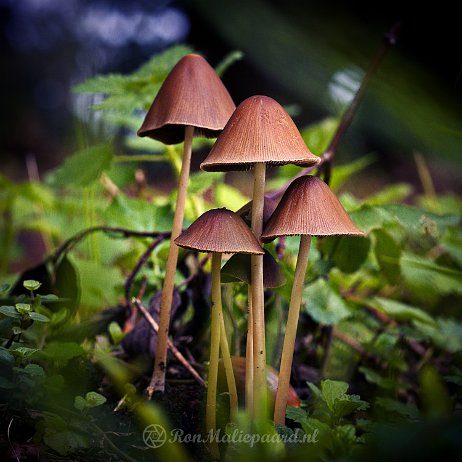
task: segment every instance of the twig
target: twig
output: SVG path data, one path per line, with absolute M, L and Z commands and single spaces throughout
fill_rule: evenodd
M 376 73 L 382 63 L 385 56 L 390 48 L 396 44 L 399 32 L 401 28 L 401 22 L 399 19 L 384 36 L 384 40 L 375 57 L 369 66 L 357 92 L 346 111 L 342 115 L 339 125 L 325 152 L 321 156 L 321 160 L 319 164 L 315 166 L 309 167 L 303 170 L 280 188 L 270 193 L 266 194 L 270 199 L 277 199 L 282 196 L 290 184 L 294 179 L 308 174 L 315 170 L 327 169 L 327 176 L 330 177 L 330 165 L 336 153 L 338 147 L 345 133 L 349 127 L 356 113 L 371 79 Z
M 62 254 L 68 252 L 79 242 L 89 234 L 97 232 L 103 232 L 109 234 L 120 234 L 124 237 L 136 237 L 157 238 L 162 237 L 166 238 L 170 235 L 164 232 L 135 231 L 120 227 L 113 227 L 101 225 L 84 229 L 64 242 L 61 246 L 56 249 L 55 252 L 48 257 L 49 261 L 54 264 L 58 261 Z
M 170 339 L 167 339 L 167 345 L 168 347 L 176 358 L 189 372 L 200 385 L 206 387 L 205 381 L 202 378 L 182 354 L 176 347 Z M 133 297 L 132 302 L 137 308 L 148 322 L 154 331 L 157 333 L 159 328 L 158 324 L 148 311 L 143 305 L 139 299 Z
M 152 242 L 141 256 L 138 261 L 136 265 L 126 280 L 124 287 L 127 308 L 130 304 L 130 293 L 136 276 L 145 264 L 152 253 L 159 244 L 165 240 L 168 234 L 164 233 L 163 235 L 159 236 L 156 240 Z

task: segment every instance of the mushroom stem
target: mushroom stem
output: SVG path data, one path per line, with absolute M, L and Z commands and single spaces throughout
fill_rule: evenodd
M 179 180 L 176 205 L 171 235 L 170 247 L 166 267 L 166 272 L 163 287 L 160 307 L 159 328 L 156 349 L 154 369 L 150 384 L 147 389 L 147 395 L 150 400 L 154 391 L 164 392 L 165 386 L 165 379 L 167 356 L 167 345 L 170 320 L 170 316 L 173 294 L 175 277 L 179 248 L 173 241 L 181 234 L 183 224 L 185 203 L 186 199 L 192 151 L 192 145 L 194 126 L 185 126 L 185 134 L 182 164 Z
M 245 380 L 245 395 L 246 409 L 251 413 L 253 413 L 253 379 L 254 375 L 253 354 L 253 325 L 252 310 L 251 285 L 248 285 L 248 328 L 247 332 L 246 353 Z
M 231 357 L 229 349 L 223 314 L 221 312 L 220 321 L 220 348 L 222 355 L 224 368 L 228 387 L 230 407 L 230 421 L 235 423 L 236 419 L 238 410 L 238 398 L 236 384 Z
M 253 329 L 253 333 L 254 397 L 254 417 L 264 417 L 267 409 L 266 365 L 265 329 L 264 312 L 263 258 L 263 255 L 251 255 L 251 262 L 252 312 Z M 266 164 L 262 162 L 257 162 L 255 166 L 251 230 L 259 241 L 262 233 L 263 223 L 264 192 L 265 184 Z
M 221 282 L 220 278 L 221 260 L 221 253 L 215 252 L 212 255 L 212 283 L 211 306 L 211 332 L 210 355 L 206 404 L 206 431 L 215 434 L 216 430 L 216 407 L 217 385 L 219 356 L 220 340 L 220 330 L 222 314 L 221 299 Z M 214 458 L 219 458 L 219 449 L 216 439 L 212 436 L 209 446 Z
M 287 323 L 283 346 L 279 375 L 278 385 L 275 402 L 274 417 L 274 423 L 284 425 L 290 380 L 293 356 L 298 322 L 305 276 L 308 263 L 308 258 L 310 249 L 311 235 L 302 235 L 301 238 L 291 294 Z

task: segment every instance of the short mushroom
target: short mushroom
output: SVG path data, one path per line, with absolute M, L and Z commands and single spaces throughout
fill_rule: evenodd
M 178 187 L 178 191 L 165 276 L 162 292 L 158 336 L 153 377 L 147 391 L 150 398 L 155 391 L 164 392 L 168 334 L 175 275 L 179 249 L 173 244 L 174 240 L 182 231 L 192 150 L 192 136 L 216 137 L 225 125 L 235 108 L 233 101 L 217 74 L 204 58 L 196 54 L 188 54 L 181 59 L 170 72 L 155 98 L 138 132 L 138 136 L 147 136 L 167 144 L 175 144 L 184 141 L 183 157 Z
M 309 151 L 293 121 L 284 109 L 273 99 L 267 96 L 256 95 L 248 98 L 238 106 L 206 158 L 201 164 L 201 168 L 206 171 L 225 171 L 255 168 L 252 209 L 252 222 L 251 227 L 254 234 L 259 240 L 263 227 L 263 212 L 266 165 L 295 164 L 301 166 L 311 166 L 319 163 L 320 159 Z M 266 354 L 265 339 L 263 274 L 263 258 L 255 255 L 252 259 L 252 268 L 251 281 L 254 342 L 253 346 L 254 366 L 254 411 L 265 411 L 267 403 L 265 381 Z
M 220 348 L 223 356 L 223 362 L 226 374 L 230 396 L 230 415 L 233 420 L 237 411 L 237 393 L 232 364 L 224 327 L 221 298 L 221 280 L 220 275 L 222 254 L 246 253 L 255 255 L 264 253 L 259 243 L 243 220 L 235 213 L 223 208 L 210 210 L 202 215 L 174 241 L 177 245 L 186 248 L 212 253 L 212 297 L 211 301 L 212 309 L 210 358 L 207 393 L 206 418 L 206 431 L 216 431 L 216 398 L 219 352 Z M 215 442 L 211 447 L 215 457 L 219 453 Z
M 345 235 L 354 236 L 364 236 L 363 232 L 356 227 L 335 195 L 327 185 L 317 177 L 311 176 L 302 176 L 292 182 L 266 225 L 262 235 L 262 242 L 269 242 L 280 236 L 301 235 L 301 239 L 292 288 L 280 367 L 278 388 L 275 401 L 274 420 L 276 424 L 284 424 L 287 402 L 287 394 L 289 387 L 294 348 L 305 275 L 307 267 L 311 240 L 311 236 Z

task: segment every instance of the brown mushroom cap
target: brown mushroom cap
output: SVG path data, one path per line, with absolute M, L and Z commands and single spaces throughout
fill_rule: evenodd
M 174 242 L 179 246 L 205 252 L 236 253 L 263 254 L 264 252 L 254 235 L 241 217 L 234 212 L 224 208 L 219 209 L 214 209 L 204 213 L 185 230 Z
M 269 219 L 276 208 L 278 203 L 278 201 L 274 199 L 269 198 L 268 196 L 264 196 L 263 219 L 263 227 Z M 242 217 L 247 223 L 251 223 L 252 207 L 253 201 L 250 201 L 239 209 L 236 213 Z
M 207 62 L 204 58 L 196 54 L 188 54 L 181 59 L 170 72 L 159 91 L 147 114 L 141 127 L 138 131 L 139 136 L 147 136 L 167 144 L 175 144 L 184 141 L 184 126 L 188 125 L 196 127 L 195 136 L 216 137 L 226 124 L 235 109 L 235 104 L 216 72 Z
M 279 204 L 264 229 L 261 237 L 263 242 L 268 242 L 280 236 L 297 235 L 325 236 L 330 235 L 345 235 L 364 236 L 363 232 L 356 227 L 335 195 L 327 185 L 317 177 L 311 176 L 303 176 L 294 180 L 284 194 Z
M 310 166 L 318 163 L 320 158 L 311 153 L 305 144 L 294 122 L 284 109 L 273 98 L 258 95 L 248 98 L 240 104 L 231 117 L 207 157 L 200 166 L 202 170 L 211 171 L 245 170 L 251 168 L 254 164 L 263 162 L 274 165 L 293 164 L 301 166 Z
M 239 254 L 234 255 L 226 262 L 221 271 L 223 283 L 242 282 L 249 284 L 251 279 L 251 260 L 249 255 Z M 280 267 L 272 255 L 266 250 L 263 259 L 263 284 L 265 288 L 276 288 L 285 284 L 286 280 Z

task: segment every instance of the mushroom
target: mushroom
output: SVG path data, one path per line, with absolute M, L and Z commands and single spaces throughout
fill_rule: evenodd
M 264 252 L 259 243 L 246 224 L 237 214 L 224 208 L 210 210 L 202 215 L 174 241 L 177 245 L 186 248 L 212 253 L 212 295 L 211 302 L 212 306 L 210 360 L 207 391 L 206 420 L 206 431 L 216 431 L 216 398 L 219 352 L 221 348 L 230 397 L 230 416 L 233 421 L 238 407 L 236 386 L 234 377 L 232 364 L 227 341 L 222 311 L 221 294 L 221 279 L 220 275 L 222 254 L 244 253 L 251 254 L 263 254 Z M 215 441 L 211 448 L 216 456 L 218 449 Z
M 243 254 L 236 254 L 227 261 L 221 271 L 223 283 L 232 282 L 246 282 L 250 290 L 251 270 L 251 256 Z M 246 405 L 250 410 L 253 406 L 253 354 L 249 354 L 253 351 L 253 334 L 252 323 L 251 292 L 249 289 L 248 304 L 248 328 L 246 344 L 246 370 L 245 379 Z M 266 249 L 263 258 L 263 282 L 264 288 L 276 288 L 285 284 L 286 280 L 278 264 L 272 255 Z
M 345 235 L 356 236 L 364 236 L 363 232 L 356 227 L 345 210 L 329 187 L 317 177 L 311 176 L 303 176 L 293 181 L 282 197 L 278 206 L 266 225 L 261 237 L 263 242 L 268 242 L 280 236 L 301 235 L 300 243 L 290 300 L 287 323 L 283 346 L 279 375 L 279 380 L 275 403 L 274 420 L 276 424 L 284 424 L 287 402 L 287 394 L 290 383 L 290 376 L 298 321 L 305 275 L 307 267 L 311 240 L 311 236 Z
M 273 98 L 258 95 L 247 98 L 236 109 L 208 155 L 201 165 L 201 169 L 208 171 L 221 171 L 255 169 L 254 178 L 251 230 L 259 240 L 263 226 L 263 211 L 266 165 L 280 165 L 292 163 L 301 166 L 310 166 L 319 163 L 320 159 L 311 153 L 305 144 L 295 124 L 285 110 Z M 251 259 L 251 296 L 253 329 L 254 383 L 254 414 L 258 410 L 265 412 L 267 403 L 265 380 L 266 355 L 265 340 L 263 269 L 263 257 L 254 255 Z
M 149 399 L 155 391 L 163 392 L 165 385 L 165 374 L 167 355 L 167 345 L 171 308 L 178 254 L 178 249 L 174 244 L 174 240 L 182 231 L 192 150 L 192 137 L 202 135 L 215 138 L 225 125 L 235 108 L 233 101 L 217 74 L 204 58 L 196 54 L 188 54 L 177 63 L 165 80 L 150 108 L 138 133 L 140 137 L 147 136 L 167 144 L 173 144 L 185 141 L 174 217 L 161 301 L 158 338 L 157 342 L 153 377 L 147 390 Z

